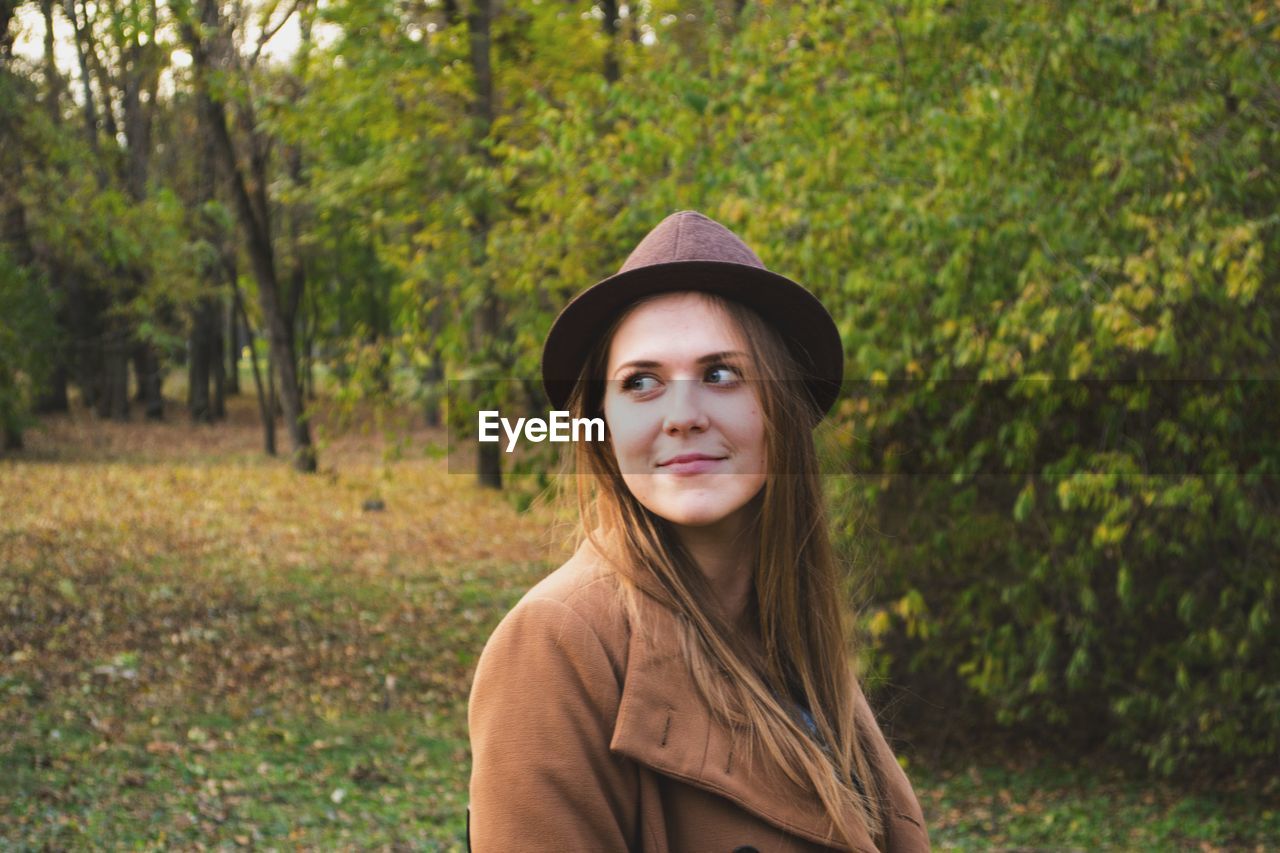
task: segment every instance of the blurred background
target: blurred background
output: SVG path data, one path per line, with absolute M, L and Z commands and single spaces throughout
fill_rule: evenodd
M 463 849 L 468 762 L 465 707 L 474 661 L 500 615 L 565 555 L 573 517 L 557 507 L 554 459 L 531 453 L 515 464 L 494 447 L 446 467 L 447 428 L 480 405 L 537 413 L 539 345 L 555 313 L 576 292 L 611 272 L 666 213 L 694 207 L 735 229 L 774 269 L 809 286 L 830 309 L 844 335 L 849 383 L 822 434 L 835 535 L 850 567 L 849 607 L 862 631 L 855 662 L 916 787 L 939 847 L 1276 849 L 1280 844 L 1280 6 L 1273 0 L 775 2 L 770 0 L 523 0 L 0 0 L 0 838 L 8 849 L 249 847 Z M 451 380 L 481 391 L 452 400 Z

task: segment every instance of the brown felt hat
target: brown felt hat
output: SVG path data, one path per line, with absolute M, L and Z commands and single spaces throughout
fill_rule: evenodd
M 843 374 L 843 347 L 836 325 L 822 303 L 800 284 L 767 269 L 756 254 L 737 236 L 721 224 L 695 211 L 680 211 L 665 218 L 635 248 L 618 272 L 584 291 L 567 304 L 552 325 L 543 347 L 542 366 L 543 385 L 554 408 L 564 409 L 588 355 L 613 320 L 635 301 L 654 294 L 677 291 L 699 291 L 717 295 L 749 306 L 779 332 L 800 365 L 820 416 L 828 411 L 838 395 Z

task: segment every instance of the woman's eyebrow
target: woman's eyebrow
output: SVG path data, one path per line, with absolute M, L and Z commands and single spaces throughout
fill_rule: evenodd
M 698 364 L 710 364 L 718 362 L 731 360 L 736 357 L 742 357 L 746 355 L 743 351 L 723 351 L 702 356 L 697 361 Z
M 731 360 L 737 357 L 742 357 L 746 355 L 743 351 L 722 351 L 704 355 L 698 358 L 695 363 L 699 365 L 706 365 Z M 625 369 L 634 368 L 642 368 L 649 369 L 663 367 L 663 362 L 645 359 L 639 359 L 626 362 L 618 366 L 613 373 L 614 378 Z
M 661 367 L 661 363 L 656 361 L 646 360 L 633 360 L 624 363 L 618 366 L 612 374 L 616 377 L 625 370 L 631 368 L 654 368 Z

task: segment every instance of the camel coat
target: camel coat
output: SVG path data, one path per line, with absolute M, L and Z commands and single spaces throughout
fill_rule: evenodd
M 503 851 L 676 851 L 737 853 L 842 849 L 816 796 L 796 786 L 763 754 L 750 761 L 734 754 L 729 732 L 712 718 L 698 694 L 676 641 L 674 613 L 642 596 L 643 632 L 632 632 L 614 577 L 590 545 L 583 545 L 571 560 L 529 591 L 492 634 L 479 661 L 470 700 L 469 719 L 473 760 L 468 831 L 471 849 L 480 853 Z M 920 805 L 858 691 L 858 711 L 877 733 L 877 762 L 889 796 L 886 851 L 928 851 L 929 845 Z M 878 848 L 864 835 L 855 848 L 868 853 Z

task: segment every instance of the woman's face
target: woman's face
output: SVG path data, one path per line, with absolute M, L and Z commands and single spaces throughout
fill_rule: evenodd
M 747 504 L 758 494 L 766 480 L 765 425 L 753 382 L 745 380 L 751 361 L 743 336 L 720 308 L 700 294 L 689 292 L 663 295 L 639 305 L 620 324 L 611 343 L 607 362 L 604 413 L 623 480 L 636 499 L 649 510 L 677 526 L 696 527 L 725 526 L 726 533 L 736 533 L 747 520 Z

